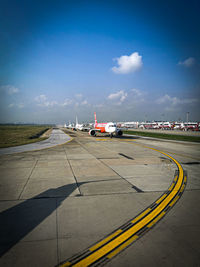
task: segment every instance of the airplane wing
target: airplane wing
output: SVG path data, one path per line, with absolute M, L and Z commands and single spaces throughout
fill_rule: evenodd
M 82 131 L 90 131 L 92 129 L 88 127 L 84 127 L 83 126 Z

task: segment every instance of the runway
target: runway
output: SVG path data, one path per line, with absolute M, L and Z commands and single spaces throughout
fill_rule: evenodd
M 148 140 L 140 138 L 127 138 L 89 137 L 87 133 L 69 132 L 73 140 L 65 144 L 42 150 L 0 156 L 1 184 L 0 204 L 1 210 L 1 228 L 0 232 L 1 252 L 2 257 L 0 263 L 3 266 L 48 266 L 81 264 L 86 267 L 86 261 L 81 263 L 82 258 L 94 257 L 94 253 L 90 254 L 91 250 L 95 251 L 108 243 L 107 250 L 111 241 L 123 231 L 123 237 L 132 231 L 135 221 L 140 222 L 150 214 L 149 207 L 155 213 L 161 205 L 174 202 L 170 209 L 159 219 L 157 215 L 148 222 L 153 227 L 147 231 L 143 231 L 137 238 L 133 236 L 118 245 L 116 250 L 112 249 L 105 253 L 105 257 L 95 258 L 93 265 L 97 264 L 109 266 L 175 266 L 200 266 L 199 254 L 200 248 L 199 238 L 200 234 L 199 225 L 200 219 L 199 199 L 200 180 L 199 176 L 200 144 L 174 143 Z M 183 181 L 179 180 L 179 175 L 183 171 Z M 167 203 L 172 192 L 176 195 Z M 161 212 L 166 211 L 167 206 L 163 206 Z M 180 199 L 174 199 L 179 193 Z M 74 255 L 82 255 L 79 259 Z M 130 226 L 130 222 L 134 224 Z M 127 228 L 129 232 L 125 232 Z

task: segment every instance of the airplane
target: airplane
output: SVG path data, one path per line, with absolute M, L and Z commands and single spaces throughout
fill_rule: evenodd
M 94 112 L 94 116 L 95 120 L 94 129 L 92 129 L 89 131 L 89 135 L 94 136 L 96 136 L 97 131 L 98 132 L 105 133 L 109 133 L 111 138 L 112 138 L 114 133 L 115 134 L 118 136 L 122 136 L 123 133 L 122 130 L 117 128 L 116 124 L 112 123 L 114 122 L 104 123 L 98 123 L 96 117 L 96 112 Z
M 76 122 L 75 129 L 78 130 L 82 131 L 83 129 L 83 124 L 79 124 L 78 121 L 77 115 L 76 117 Z
M 69 129 L 72 129 L 74 127 L 73 124 L 71 124 L 70 120 L 69 123 L 66 127 Z

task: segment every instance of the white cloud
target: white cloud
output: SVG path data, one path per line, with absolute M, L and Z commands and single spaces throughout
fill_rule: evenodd
M 89 103 L 87 102 L 89 101 L 85 100 L 81 102 L 81 105 L 87 105 Z
M 10 86 L 8 90 L 8 92 L 10 95 L 15 94 L 19 92 L 19 89 L 13 86 Z
M 104 104 L 97 104 L 93 106 L 96 108 L 100 108 L 104 107 Z
M 61 106 L 68 106 L 72 104 L 72 100 L 68 98 L 66 99 L 65 99 L 64 103 L 61 104 Z
M 177 64 L 188 68 L 189 67 L 193 66 L 195 63 L 195 59 L 193 57 L 189 57 L 189 58 L 183 61 L 181 61 Z
M 117 92 L 109 95 L 107 98 L 107 99 L 112 100 L 118 101 L 117 105 L 118 104 L 120 104 L 127 98 L 128 94 L 122 90 L 121 90 Z
M 83 95 L 80 93 L 76 94 L 75 93 L 75 98 L 80 99 L 81 99 Z
M 42 106 L 49 107 L 50 107 L 54 106 L 58 104 L 56 101 L 48 101 L 44 102 Z
M 22 108 L 24 108 L 24 104 L 23 103 L 19 103 L 18 105 L 17 103 L 17 107 L 21 109 Z
M 126 74 L 132 72 L 134 72 L 138 70 L 142 67 L 143 63 L 142 62 L 142 56 L 140 56 L 138 52 L 135 52 L 130 55 L 131 56 L 124 55 L 118 58 L 117 58 L 113 60 L 117 61 L 118 66 L 114 66 L 112 69 L 113 72 L 117 74 Z
M 12 103 L 7 106 L 10 108 L 16 107 L 21 109 L 22 107 L 23 109 L 25 105 L 22 103 L 16 104 Z
M 42 95 L 44 94 L 40 95 L 36 97 L 35 96 L 35 100 L 38 104 L 38 106 L 46 107 L 50 107 L 54 106 L 58 104 L 56 101 L 47 101 L 47 99 L 46 95 Z
M 14 107 L 14 104 L 12 103 L 7 106 L 10 108 Z
M 136 88 L 132 89 L 131 88 L 131 93 L 132 91 L 134 95 L 138 97 L 142 96 L 144 94 L 138 89 L 134 89 Z
M 47 100 L 47 97 L 46 96 L 42 94 L 43 95 L 40 95 L 36 97 L 35 96 L 35 101 L 38 102 L 43 102 Z
M 172 97 L 167 94 L 158 99 L 156 101 L 157 104 L 169 104 L 173 106 L 183 104 L 193 104 L 198 102 L 198 99 L 193 98 L 187 99 L 181 99 L 176 97 Z
M 10 95 L 16 94 L 19 93 L 19 89 L 11 85 L 3 85 L 5 86 L 1 86 L 0 89 L 0 90 L 5 92 L 9 94 Z
M 156 100 L 157 105 L 158 104 L 171 103 L 173 105 L 177 104 L 178 100 L 179 101 L 177 97 L 172 97 L 167 94 L 163 96 Z

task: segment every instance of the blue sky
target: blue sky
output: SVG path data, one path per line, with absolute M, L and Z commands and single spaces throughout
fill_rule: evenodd
M 180 1 L 85 1 L 14 1 L 0 1 L 0 122 L 62 123 L 75 120 L 76 114 L 80 122 L 93 121 L 93 112 L 96 111 L 99 120 L 114 121 L 157 120 L 186 120 L 186 112 L 189 112 L 189 119 L 200 121 L 199 113 L 200 87 L 200 37 L 199 6 L 198 1 Z

